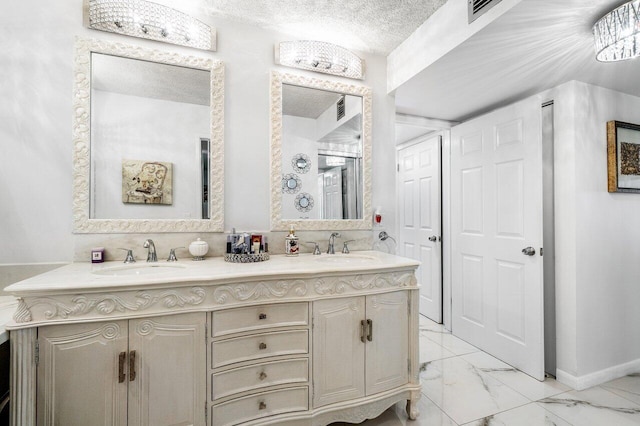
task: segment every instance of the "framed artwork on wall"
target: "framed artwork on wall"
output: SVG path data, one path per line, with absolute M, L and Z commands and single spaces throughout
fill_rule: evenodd
M 608 121 L 607 126 L 608 172 L 608 192 L 621 192 L 640 193 L 640 125 L 616 121 Z

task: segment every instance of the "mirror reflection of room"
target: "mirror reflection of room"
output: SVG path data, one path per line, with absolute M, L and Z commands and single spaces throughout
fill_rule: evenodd
M 362 97 L 287 84 L 282 85 L 282 162 L 283 186 L 282 215 L 284 219 L 362 219 L 363 186 L 362 177 L 362 116 L 363 106 Z
M 99 219 L 209 219 L 207 193 L 209 168 L 210 100 L 210 73 L 209 71 L 92 52 L 91 57 L 91 188 L 90 217 Z M 154 166 L 153 177 L 144 171 Z

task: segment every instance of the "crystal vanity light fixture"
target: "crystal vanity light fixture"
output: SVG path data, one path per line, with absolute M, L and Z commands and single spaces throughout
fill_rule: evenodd
M 610 62 L 630 59 L 640 55 L 640 0 L 633 0 L 615 9 L 607 14 L 597 21 L 593 27 L 593 32 L 595 40 L 596 60 L 603 62 Z
M 166 6 L 142 0 L 84 0 L 84 16 L 85 26 L 92 29 L 115 33 L 201 49 L 216 51 L 216 30 L 203 22 L 184 13 Z
M 276 45 L 275 54 L 275 63 L 282 65 L 307 70 L 356 79 L 364 79 L 364 61 L 352 52 L 342 47 L 329 43 L 324 42 L 303 40 L 304 41 L 288 41 L 282 42 Z

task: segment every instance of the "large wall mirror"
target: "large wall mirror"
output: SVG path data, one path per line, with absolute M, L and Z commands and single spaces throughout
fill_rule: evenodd
M 124 44 L 77 38 L 76 45 L 74 103 L 74 231 L 80 233 L 141 232 L 178 232 L 223 231 L 224 194 L 223 123 L 224 72 L 222 62 L 210 59 L 144 49 Z
M 371 223 L 371 90 L 367 87 L 277 72 L 273 71 L 271 86 L 271 226 L 273 230 L 285 230 L 292 226 L 304 230 L 341 229 L 370 229 Z

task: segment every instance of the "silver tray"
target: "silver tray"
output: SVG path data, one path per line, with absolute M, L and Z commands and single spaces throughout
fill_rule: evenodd
M 247 254 L 234 254 L 226 253 L 223 259 L 227 262 L 236 263 L 248 263 L 259 262 L 269 260 L 269 253 Z

